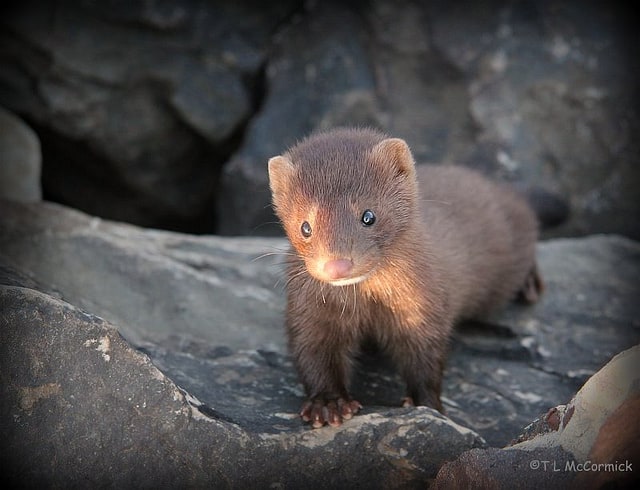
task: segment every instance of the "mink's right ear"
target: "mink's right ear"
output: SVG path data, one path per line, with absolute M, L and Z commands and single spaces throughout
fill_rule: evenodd
M 288 182 L 290 182 L 294 169 L 293 163 L 286 156 L 279 155 L 269 159 L 268 164 L 268 168 L 270 187 L 272 194 L 276 195 L 285 191 Z
M 415 163 L 408 145 L 403 139 L 397 138 L 387 138 L 376 145 L 373 149 L 373 153 L 381 156 L 385 162 L 392 166 L 400 174 L 408 176 L 412 179 L 415 179 Z

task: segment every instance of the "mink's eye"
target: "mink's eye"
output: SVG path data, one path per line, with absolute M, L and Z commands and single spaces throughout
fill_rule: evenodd
M 308 238 L 312 235 L 312 229 L 310 224 L 306 221 L 304 221 L 301 226 L 300 230 L 303 237 Z
M 374 224 L 376 220 L 376 216 L 375 215 L 371 210 L 367 209 L 368 210 L 365 210 L 361 218 L 361 222 L 366 226 L 370 226 Z

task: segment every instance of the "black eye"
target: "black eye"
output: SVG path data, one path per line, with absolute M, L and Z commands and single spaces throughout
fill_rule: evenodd
M 367 209 L 368 210 L 365 210 L 361 218 L 362 223 L 366 226 L 370 226 L 374 224 L 376 220 L 376 216 L 375 215 L 372 211 Z
M 300 230 L 303 237 L 308 238 L 312 235 L 312 229 L 310 224 L 306 221 L 304 221 L 301 226 Z

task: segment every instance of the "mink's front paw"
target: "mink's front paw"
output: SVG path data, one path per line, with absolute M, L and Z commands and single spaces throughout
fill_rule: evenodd
M 341 397 L 333 397 L 319 396 L 305 401 L 300 412 L 301 418 L 306 422 L 312 423 L 313 428 L 319 428 L 326 424 L 335 427 L 341 426 L 343 420 L 349 420 L 363 407 L 358 401 Z

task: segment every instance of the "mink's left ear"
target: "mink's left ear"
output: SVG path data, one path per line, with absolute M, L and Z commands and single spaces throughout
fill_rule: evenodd
M 373 148 L 372 153 L 395 167 L 398 174 L 403 174 L 408 177 L 415 178 L 415 163 L 409 147 L 403 139 L 397 138 L 387 138 L 379 143 Z
M 268 169 L 270 186 L 273 196 L 284 193 L 287 187 L 287 183 L 290 182 L 292 175 L 295 171 L 293 164 L 289 158 L 279 155 L 269 159 L 268 164 Z

